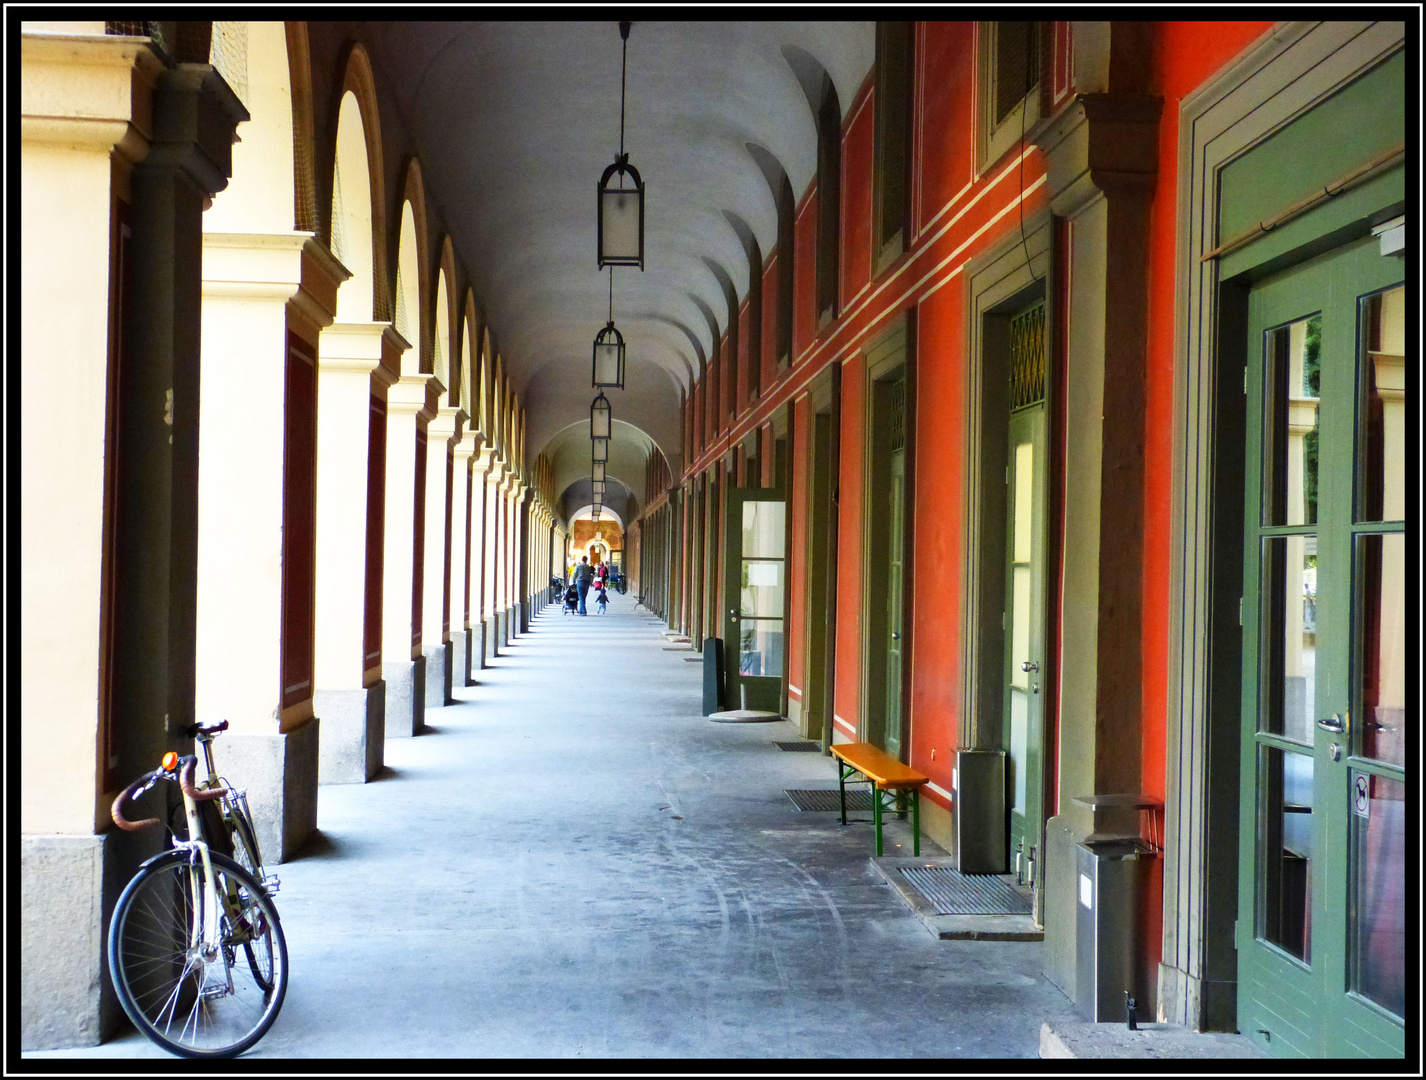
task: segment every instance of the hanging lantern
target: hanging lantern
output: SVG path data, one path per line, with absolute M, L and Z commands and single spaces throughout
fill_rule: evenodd
M 605 461 L 596 461 L 592 463 L 592 478 L 597 483 L 605 481 L 607 465 Z
M 627 42 L 631 22 L 620 22 L 620 33 L 624 43 L 621 88 L 620 149 L 613 162 L 604 172 L 598 184 L 598 264 L 601 269 L 607 266 L 644 266 L 644 184 L 637 169 L 630 163 L 624 148 L 625 109 L 627 62 Z M 612 186 L 617 176 L 617 186 Z
M 597 388 L 608 387 L 624 389 L 626 346 L 623 338 L 612 318 L 612 299 L 611 295 L 611 316 L 606 326 L 597 333 L 593 342 L 593 374 L 592 385 Z
M 605 437 L 596 437 L 592 439 L 592 460 L 597 463 L 605 463 L 608 461 L 609 449 L 609 438 Z
M 611 436 L 612 420 L 612 412 L 610 403 L 601 391 L 592 404 L 590 416 L 592 437 L 596 439 L 602 438 L 607 439 Z

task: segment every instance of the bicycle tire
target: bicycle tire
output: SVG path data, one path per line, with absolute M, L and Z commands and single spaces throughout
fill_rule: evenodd
M 239 805 L 232 803 L 229 807 L 229 819 L 235 859 L 265 889 L 265 873 L 258 844 L 251 823 Z M 265 989 L 272 989 L 272 977 L 269 964 L 265 963 L 263 956 L 248 943 L 244 947 L 249 966 L 256 981 Z
M 202 921 L 201 892 L 194 884 L 203 872 L 186 851 L 169 851 L 147 862 L 126 886 L 116 906 L 108 935 L 108 957 L 111 977 L 122 1008 L 141 1033 L 171 1053 L 188 1058 L 229 1058 L 250 1049 L 272 1026 L 284 1000 L 288 977 L 287 949 L 276 907 L 258 882 L 232 858 L 209 852 L 219 891 L 225 898 L 218 958 L 205 958 L 188 944 L 190 926 Z M 239 947 L 246 955 L 248 972 L 236 958 Z M 222 981 L 209 978 L 209 968 L 223 976 Z M 268 979 L 258 978 L 258 967 L 266 968 Z

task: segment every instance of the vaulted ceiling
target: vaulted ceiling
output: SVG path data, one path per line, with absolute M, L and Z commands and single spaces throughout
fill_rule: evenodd
M 596 183 L 618 150 L 621 46 L 617 22 L 585 23 L 384 23 L 369 38 L 420 153 L 426 183 L 442 208 L 516 389 L 529 410 L 527 451 L 576 460 L 566 428 L 589 422 L 591 341 L 609 312 L 609 282 L 596 265 Z M 679 402 L 730 324 L 728 282 L 741 300 L 750 285 L 746 239 L 755 237 L 764 259 L 776 244 L 775 184 L 784 170 L 795 193 L 804 192 L 816 169 L 815 101 L 825 72 L 846 109 L 874 62 L 874 23 L 635 22 L 629 44 L 625 148 L 647 184 L 646 269 L 614 270 L 614 317 L 628 344 L 626 390 L 610 392 L 615 418 L 637 428 L 662 451 L 676 475 L 681 466 Z M 642 500 L 644 475 L 620 476 L 609 470 Z

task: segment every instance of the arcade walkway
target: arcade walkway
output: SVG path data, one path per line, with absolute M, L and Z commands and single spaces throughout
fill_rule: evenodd
M 278 868 L 293 975 L 283 1012 L 253 1057 L 1033 1057 L 1042 1020 L 1070 1016 L 1070 1003 L 1041 976 L 1041 944 L 937 941 L 869 868 L 870 825 L 841 828 L 830 813 L 798 813 L 782 789 L 835 784 L 833 765 L 820 755 L 778 752 L 771 740 L 797 737 L 787 724 L 714 724 L 699 716 L 701 667 L 663 649 L 662 624 L 616 594 L 607 617 L 565 618 L 552 606 L 455 706 L 427 712 L 430 733 L 387 743 L 388 770 L 373 784 L 321 788 L 318 837 L 296 860 Z M 130 1034 L 101 1047 L 26 1057 L 166 1056 Z

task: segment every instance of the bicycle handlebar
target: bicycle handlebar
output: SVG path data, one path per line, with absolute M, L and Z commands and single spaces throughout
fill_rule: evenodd
M 131 821 L 125 818 L 122 811 L 122 804 L 127 800 L 132 801 L 140 787 L 146 789 L 163 774 L 163 770 L 154 770 L 133 781 L 114 801 L 111 808 L 111 817 L 117 826 L 127 831 L 137 831 L 160 824 L 159 818 L 149 818 L 138 821 Z
M 212 801 L 228 795 L 228 789 L 221 786 L 212 787 L 207 789 L 198 789 L 192 784 L 197 762 L 196 757 L 189 756 L 182 759 L 179 780 L 180 786 L 186 795 L 195 802 Z
M 160 824 L 160 820 L 155 817 L 132 821 L 124 817 L 123 804 L 127 801 L 131 802 L 160 778 L 173 778 L 164 769 L 157 769 L 145 774 L 134 781 L 117 796 L 111 807 L 111 817 L 117 826 L 127 831 L 139 831 Z M 229 793 L 227 788 L 220 786 L 204 789 L 195 788 L 193 781 L 197 761 L 196 757 L 188 756 L 181 759 L 178 780 L 184 793 L 195 802 L 211 801 L 225 797 Z

